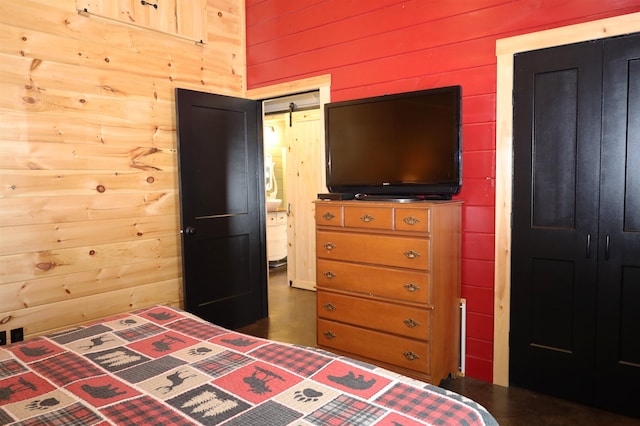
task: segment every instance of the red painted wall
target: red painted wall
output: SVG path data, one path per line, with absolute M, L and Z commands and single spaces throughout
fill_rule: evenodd
M 468 302 L 466 375 L 492 382 L 493 333 L 495 171 L 495 108 L 496 74 L 495 41 L 501 38 L 640 11 L 640 0 L 295 0 L 246 0 L 247 38 L 247 76 L 249 89 L 324 74 L 332 74 L 331 98 L 336 101 L 458 84 L 463 87 L 463 189 L 457 198 L 463 200 L 462 295 Z

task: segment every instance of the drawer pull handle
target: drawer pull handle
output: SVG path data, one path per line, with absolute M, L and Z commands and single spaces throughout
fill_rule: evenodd
M 326 338 L 328 339 L 332 339 L 338 337 L 335 334 L 330 331 L 327 331 L 323 333 Z
M 335 217 L 335 215 L 330 212 L 326 212 L 326 213 L 322 215 L 322 219 L 323 218 L 328 221 L 334 219 Z
M 333 311 L 337 309 L 336 306 L 330 303 L 327 303 L 322 306 L 328 311 Z
M 336 248 L 336 245 L 331 242 L 327 242 L 322 246 L 326 249 L 330 251 Z
M 414 328 L 420 325 L 420 323 L 410 318 L 408 318 L 403 321 L 405 325 L 409 328 Z
M 370 214 L 366 214 L 360 217 L 360 218 L 363 222 L 368 223 L 374 220 L 375 219 L 374 217 L 369 215 Z
M 402 220 L 408 225 L 415 225 L 419 223 L 420 221 L 419 219 L 412 216 L 407 216 L 409 217 L 406 217 Z
M 404 252 L 404 254 L 408 259 L 415 259 L 421 256 L 420 255 L 418 252 L 417 252 L 413 250 L 411 250 Z
M 407 351 L 403 353 L 405 354 L 404 355 L 407 360 L 412 361 L 419 359 L 419 357 L 418 355 L 411 351 Z
M 408 292 L 414 292 L 420 290 L 420 287 L 413 283 L 407 283 L 409 284 L 405 284 L 404 287 Z
M 324 272 L 323 274 L 327 279 L 331 279 L 336 278 L 336 274 L 330 271 L 326 271 L 328 272 Z

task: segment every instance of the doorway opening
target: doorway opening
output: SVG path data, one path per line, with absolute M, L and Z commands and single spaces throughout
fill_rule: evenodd
M 267 252 L 267 256 L 270 270 L 286 268 L 289 286 L 310 290 L 315 290 L 315 233 L 313 200 L 317 199 L 317 193 L 324 192 L 324 145 L 320 93 L 319 89 L 306 92 L 274 98 L 263 101 L 263 142 L 264 146 Z

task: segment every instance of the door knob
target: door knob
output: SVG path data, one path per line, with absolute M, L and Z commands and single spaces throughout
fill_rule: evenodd
M 185 234 L 190 235 L 194 235 L 196 232 L 196 228 L 191 226 L 187 226 L 184 231 Z

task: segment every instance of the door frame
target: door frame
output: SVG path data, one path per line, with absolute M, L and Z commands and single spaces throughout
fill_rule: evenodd
M 319 93 L 314 91 L 316 102 L 313 107 L 307 106 L 291 112 L 282 112 L 264 117 L 265 134 L 269 133 L 268 124 L 275 126 L 280 132 L 277 138 L 279 142 L 277 151 L 282 150 L 283 178 L 279 198 L 283 198 L 286 211 L 286 263 L 287 281 L 290 287 L 314 291 L 316 290 L 315 231 L 315 206 L 311 201 L 316 199 L 316 194 L 326 192 L 323 180 L 325 168 L 322 160 L 325 142 L 320 137 L 322 126 L 318 101 Z M 290 99 L 297 104 L 295 95 L 279 99 Z M 265 139 L 265 152 L 270 149 L 269 144 Z
M 325 136 L 324 123 L 324 104 L 331 102 L 330 96 L 331 94 L 331 74 L 325 74 L 320 76 L 312 77 L 253 89 L 245 90 L 244 98 L 255 100 L 264 100 L 293 95 L 306 92 L 315 91 L 319 91 L 320 127 L 320 140 L 324 141 Z M 322 166 L 321 173 L 321 185 L 326 188 L 326 170 Z M 324 163 L 325 153 L 325 148 L 324 143 L 321 143 L 321 158 L 318 160 Z M 264 114 L 262 118 L 264 121 Z
M 497 72 L 496 105 L 496 189 L 495 212 L 495 261 L 494 302 L 494 328 L 493 383 L 504 386 L 509 386 L 509 351 L 511 264 L 511 224 L 513 184 L 512 180 L 513 168 L 512 158 L 513 152 L 513 108 L 512 101 L 513 79 L 513 58 L 515 54 L 527 51 L 640 32 L 640 12 L 593 21 L 496 40 Z
M 246 90 L 243 97 L 254 100 L 264 100 L 286 96 L 293 95 L 300 93 L 314 91 L 319 91 L 319 96 L 321 115 L 321 119 L 324 123 L 324 104 L 330 102 L 331 75 L 326 74 L 315 77 L 308 78 L 252 89 Z M 324 126 L 321 127 L 321 136 L 324 141 Z

